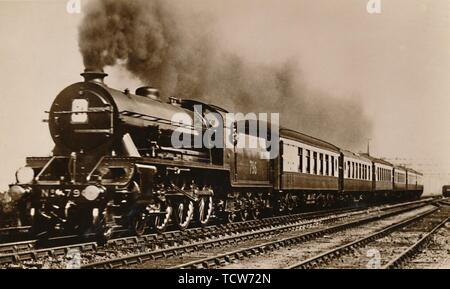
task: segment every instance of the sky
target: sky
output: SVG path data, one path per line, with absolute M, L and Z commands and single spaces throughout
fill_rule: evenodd
M 450 2 L 446 0 L 381 0 L 381 14 L 369 14 L 365 8 L 368 0 L 180 0 L 180 5 L 189 5 L 189 13 L 207 13 L 214 21 L 223 49 L 236 53 L 256 63 L 280 63 L 290 59 L 297 61 L 300 65 L 304 81 L 311 87 L 325 92 L 332 97 L 356 95 L 362 99 L 364 111 L 373 123 L 370 145 L 372 154 L 385 157 L 389 160 L 409 165 L 424 172 L 427 193 L 438 192 L 444 183 L 450 182 Z M 24 164 L 26 156 L 44 156 L 49 154 L 53 146 L 46 123 L 42 122 L 54 98 L 65 86 L 81 80 L 79 74 L 84 68 L 78 48 L 78 29 L 87 0 L 81 0 L 81 13 L 69 14 L 66 9 L 67 0 L 8 1 L 0 0 L 0 151 L 0 189 L 13 181 L 16 169 Z M 108 68 L 109 76 L 106 81 L 111 87 L 135 89 L 140 83 L 118 68 Z

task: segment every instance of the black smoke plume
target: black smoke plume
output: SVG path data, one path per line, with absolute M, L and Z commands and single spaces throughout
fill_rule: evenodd
M 213 31 L 213 22 L 208 15 L 186 15 L 186 11 L 176 6 L 184 1 L 154 0 L 94 0 L 85 9 L 86 14 L 79 29 L 79 44 L 85 66 L 92 69 L 100 69 L 106 66 L 124 65 L 128 71 L 145 83 L 154 85 L 161 89 L 163 95 L 204 100 L 235 112 L 279 112 L 281 116 L 281 125 L 333 142 L 338 145 L 358 150 L 364 147 L 372 129 L 371 122 L 364 114 L 360 101 L 356 98 L 337 98 L 308 88 L 302 79 L 302 72 L 296 62 L 288 58 L 284 64 L 274 65 L 255 64 L 232 53 L 223 51 L 218 43 L 221 36 Z

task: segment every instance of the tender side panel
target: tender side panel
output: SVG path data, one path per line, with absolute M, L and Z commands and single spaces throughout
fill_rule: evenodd
M 272 186 L 270 175 L 270 166 L 271 162 L 268 158 L 268 154 L 261 143 L 265 140 L 255 136 L 244 134 L 239 134 L 239 141 L 234 150 L 234 174 L 232 184 L 234 186 L 246 186 L 253 185 Z

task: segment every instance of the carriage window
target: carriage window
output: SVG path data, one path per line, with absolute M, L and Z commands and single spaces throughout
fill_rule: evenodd
M 325 173 L 328 177 L 329 173 L 329 156 L 327 155 L 325 155 Z
M 83 124 L 88 122 L 88 114 L 87 114 L 89 103 L 88 105 L 88 100 L 84 99 L 74 99 L 72 102 L 72 106 L 71 123 L 76 124 Z
M 351 178 L 351 165 L 349 160 L 347 163 L 347 172 L 348 178 Z
M 309 174 L 311 170 L 310 169 L 310 150 L 306 150 L 306 173 L 308 173 Z
M 313 172 L 316 176 L 318 171 L 317 168 L 317 152 L 313 152 Z
M 299 172 L 303 172 L 303 149 L 301 148 L 298 149 L 299 161 Z
M 323 154 L 321 153 L 319 154 L 320 164 L 320 175 L 323 175 L 324 173 L 324 169 Z
M 334 160 L 334 156 L 331 156 L 331 175 L 334 176 L 335 174 L 335 170 L 334 166 L 335 162 Z

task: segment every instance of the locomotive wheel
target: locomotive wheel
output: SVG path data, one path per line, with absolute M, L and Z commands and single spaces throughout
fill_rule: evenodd
M 145 232 L 148 226 L 147 222 L 148 224 L 147 218 L 143 212 L 139 212 L 132 218 L 130 226 L 133 233 L 138 236 L 142 236 Z
M 208 196 L 204 197 L 201 197 L 199 204 L 198 211 L 198 216 L 201 226 L 206 226 L 208 223 L 212 215 L 213 209 L 213 201 L 212 196 Z
M 155 217 L 154 222 L 154 226 L 157 232 L 164 232 L 167 227 L 169 224 L 173 210 L 171 206 L 167 206 L 164 215 L 159 215 Z
M 184 230 L 188 228 L 190 223 L 193 218 L 194 214 L 194 203 L 191 201 L 185 200 L 181 200 L 176 207 L 176 221 L 177 225 L 180 230 Z

